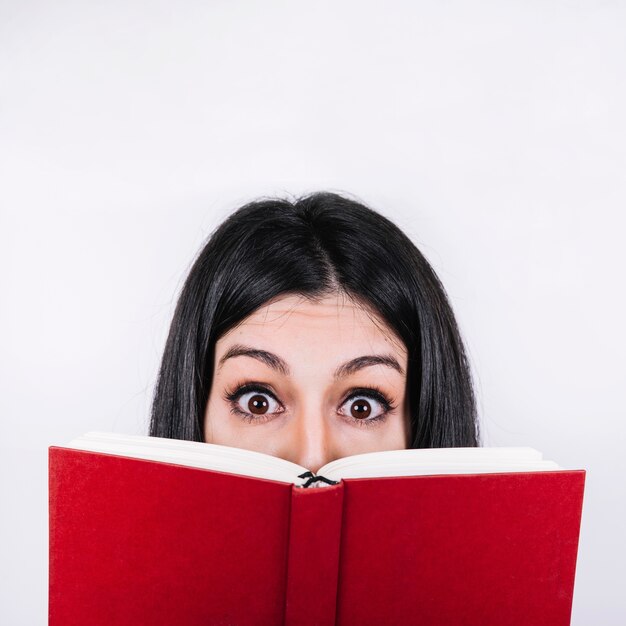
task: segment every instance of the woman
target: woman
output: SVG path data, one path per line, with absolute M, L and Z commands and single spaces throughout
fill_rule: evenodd
M 444 289 L 427 261 L 403 232 L 388 219 L 357 202 L 332 193 L 315 193 L 296 200 L 262 199 L 239 208 L 216 229 L 194 263 L 180 295 L 165 348 L 153 402 L 150 435 L 209 442 L 255 450 L 290 460 L 314 471 L 331 460 L 357 453 L 406 448 L 477 446 L 479 442 L 474 392 L 464 347 Z

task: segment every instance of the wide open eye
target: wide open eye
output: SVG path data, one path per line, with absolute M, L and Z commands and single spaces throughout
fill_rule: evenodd
M 341 406 L 346 408 L 344 415 L 355 422 L 374 422 L 385 418 L 387 414 L 393 407 L 391 402 L 380 390 L 374 389 L 356 389 Z
M 239 404 L 244 406 L 244 410 L 255 415 L 263 415 L 267 413 L 273 413 L 277 411 L 273 406 L 278 406 L 278 403 L 274 399 L 264 392 L 253 391 L 241 395 L 239 399 Z
M 235 391 L 227 393 L 225 397 L 232 404 L 231 412 L 236 413 L 248 421 L 265 421 L 274 415 L 282 412 L 280 404 L 272 393 L 266 388 L 257 384 L 248 384 L 240 387 Z

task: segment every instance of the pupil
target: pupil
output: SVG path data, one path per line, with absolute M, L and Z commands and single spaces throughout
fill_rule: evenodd
M 263 414 L 265 411 L 262 409 L 267 409 L 268 403 L 266 399 L 261 395 L 257 394 L 257 395 L 252 396 L 248 403 L 249 408 L 251 413 L 258 414 Z
M 358 401 L 352 404 L 351 412 L 353 417 L 360 419 L 367 418 L 371 412 L 371 408 L 367 402 L 363 401 Z

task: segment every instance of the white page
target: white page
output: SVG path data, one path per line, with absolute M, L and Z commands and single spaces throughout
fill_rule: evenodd
M 342 478 L 349 478 L 383 476 L 400 476 L 461 473 L 465 474 L 525 471 L 543 471 L 560 469 L 556 463 L 543 460 L 540 452 L 530 447 L 515 447 L 471 448 L 442 448 L 412 449 L 367 453 L 336 460 L 320 468 L 320 474 L 332 480 L 338 480 Z
M 103 433 L 94 431 L 74 439 L 63 447 L 164 462 L 273 480 L 289 483 L 299 482 L 297 476 L 308 470 L 298 465 L 277 457 L 258 452 L 220 445 L 162 438 L 133 435 L 119 435 L 115 433 Z

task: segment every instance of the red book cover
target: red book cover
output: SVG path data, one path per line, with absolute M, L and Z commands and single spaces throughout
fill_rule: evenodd
M 50 571 L 49 583 L 49 626 L 165 624 L 376 624 L 558 626 L 570 624 L 570 618 L 585 474 L 582 470 L 487 474 L 343 479 L 337 485 L 306 489 L 285 483 L 160 462 L 52 446 L 49 450 Z

